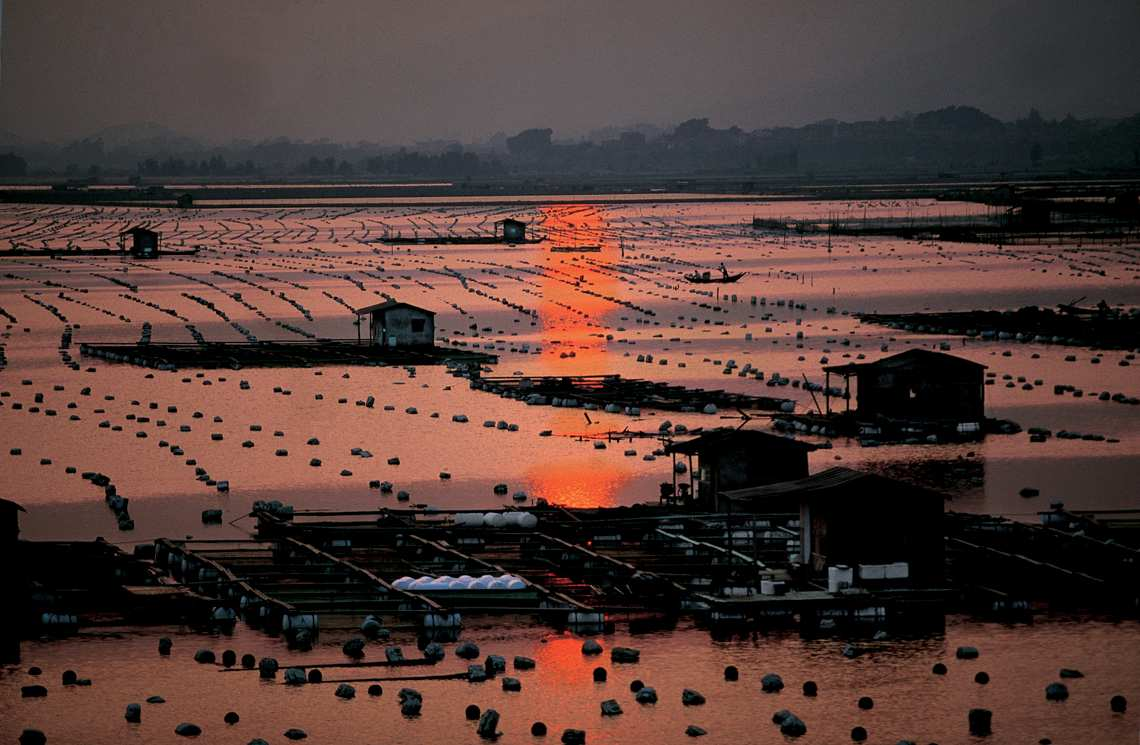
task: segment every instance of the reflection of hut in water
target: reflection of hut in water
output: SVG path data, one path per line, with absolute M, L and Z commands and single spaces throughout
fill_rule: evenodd
M 796 480 L 725 492 L 720 497 L 731 504 L 734 511 L 781 513 L 799 513 L 800 562 L 817 575 L 835 566 L 851 567 L 853 583 L 868 586 L 881 582 L 908 583 L 925 587 L 940 586 L 943 575 L 944 495 L 903 481 L 841 467 L 833 467 L 817 474 Z
M 136 226 L 120 233 L 119 238 L 120 250 L 127 250 L 126 245 L 128 238 L 130 242 L 129 251 L 134 258 L 153 258 L 158 255 L 161 236 L 158 232 L 140 226 Z
M 406 346 L 432 346 L 434 342 L 434 312 L 406 303 L 393 300 L 388 301 L 356 310 L 356 316 L 367 316 L 369 320 L 368 343 L 389 347 Z
M 719 429 L 706 432 L 685 442 L 670 444 L 665 450 L 674 457 L 675 465 L 677 454 L 688 456 L 688 483 L 677 483 L 678 474 L 674 464 L 673 499 L 686 503 L 691 496 L 704 509 L 718 510 L 722 508 L 718 495 L 723 492 L 802 478 L 808 475 L 808 453 L 816 449 L 814 445 L 782 436 L 756 430 Z M 699 459 L 695 468 L 692 462 L 694 454 Z
M 494 223 L 495 237 L 503 242 L 521 242 L 526 240 L 527 223 L 511 218 L 505 218 Z
M 913 349 L 872 362 L 837 365 L 824 368 L 827 377 L 824 388 L 830 390 L 830 375 L 834 373 L 844 377 L 846 406 L 849 412 L 851 406 L 850 381 L 855 377 L 857 384 L 857 415 L 862 421 L 880 417 L 902 420 L 947 420 L 964 423 L 971 422 L 980 424 L 984 418 L 984 365 L 960 357 L 919 349 Z M 830 394 L 827 398 L 828 414 L 830 410 Z

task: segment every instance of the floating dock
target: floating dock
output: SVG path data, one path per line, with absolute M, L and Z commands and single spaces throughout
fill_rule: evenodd
M 1034 306 L 1028 306 L 1012 311 L 984 310 L 936 313 L 883 314 L 863 314 L 855 316 L 862 322 L 885 326 L 893 329 L 958 336 L 976 337 L 985 340 L 1014 341 L 1119 349 L 1134 349 L 1140 339 L 1140 312 L 1113 310 L 1103 314 L 1077 315 Z
M 130 251 L 117 248 L 70 248 L 54 249 L 14 248 L 0 251 L 0 258 L 11 257 L 25 258 L 30 257 L 58 258 L 88 256 L 102 256 L 117 257 L 125 259 L 134 259 L 139 257 L 133 255 Z M 198 248 L 180 250 L 160 250 L 155 254 L 145 258 L 158 258 L 174 256 L 192 256 L 198 254 Z
M 469 236 L 447 235 L 417 236 L 397 236 L 382 237 L 379 242 L 386 245 L 504 245 L 509 246 L 525 244 L 535 244 L 544 241 L 545 237 L 514 239 L 507 240 L 499 236 Z
M 80 352 L 84 356 L 160 369 L 219 368 L 238 369 L 256 367 L 306 367 L 332 365 L 370 366 L 455 364 L 464 365 L 479 365 L 498 361 L 494 355 L 437 346 L 417 346 L 393 347 L 348 340 L 319 339 L 315 340 L 289 341 L 178 343 L 116 343 L 80 344 Z
M 442 607 L 427 597 L 400 590 L 370 572 L 312 546 L 288 537 L 273 541 L 250 540 L 190 541 L 156 540 L 155 545 L 155 565 L 174 579 L 212 597 L 241 615 L 251 625 L 277 632 L 312 624 L 315 616 L 334 618 L 338 616 L 395 615 L 414 617 L 421 626 L 446 626 L 447 620 Z
M 795 403 L 787 399 L 741 394 L 718 390 L 691 388 L 612 374 L 604 375 L 498 377 L 475 377 L 470 380 L 471 388 L 521 400 L 533 405 L 557 405 L 590 409 L 603 409 L 612 413 L 645 409 L 683 411 L 704 411 L 707 407 L 791 412 Z
M 987 435 L 1004 435 L 1020 433 L 1022 427 L 1011 421 L 987 417 L 975 428 L 963 429 L 954 420 L 919 419 L 907 420 L 882 417 L 861 419 L 855 412 L 840 412 L 824 413 L 806 412 L 793 414 L 783 414 L 772 419 L 772 428 L 779 433 L 810 435 L 831 438 L 858 438 L 863 445 L 874 445 L 886 443 L 899 443 L 911 445 L 937 443 L 983 441 Z
M 992 601 L 995 607 L 1006 607 L 1014 603 L 1025 606 L 1034 601 L 1045 601 L 1058 607 L 1111 610 L 1135 617 L 1140 609 L 1140 549 L 1119 542 L 1120 535 L 1116 530 L 1100 535 L 1083 533 L 1089 526 L 1086 519 L 1058 509 L 1041 514 L 1041 523 L 1036 525 L 990 516 L 951 512 L 946 515 L 948 566 L 952 583 Z
M 134 623 L 206 622 L 216 602 L 189 586 L 173 582 L 148 561 L 146 551 L 130 553 L 100 538 L 93 541 L 16 541 L 11 557 L 16 565 L 7 567 L 15 594 L 11 601 L 15 621 L 28 638 L 44 633 L 55 634 L 72 633 L 81 626 L 87 627 Z
M 530 509 L 483 512 L 472 510 L 297 511 L 286 516 L 264 509 L 257 510 L 257 539 L 263 546 L 276 542 L 289 557 L 301 546 L 337 561 L 344 570 L 391 581 L 398 576 L 467 577 L 508 575 L 521 580 L 515 589 L 409 589 L 410 594 L 441 608 L 428 612 L 450 620 L 475 615 L 533 616 L 556 627 L 594 629 L 619 618 L 631 621 L 666 620 L 689 614 L 708 624 L 770 623 L 828 628 L 829 624 L 898 621 L 920 607 L 926 612 L 933 607 L 940 620 L 945 589 L 885 588 L 881 591 L 854 590 L 832 595 L 819 586 L 794 584 L 786 565 L 790 545 L 799 542 L 794 515 L 765 515 L 685 512 L 666 506 L 643 505 L 624 508 L 569 509 L 541 504 Z M 296 607 L 292 581 L 281 599 Z M 325 613 L 338 611 L 328 593 Z M 278 597 L 279 589 L 263 588 L 268 596 Z
M 1080 215 L 1055 222 L 1020 221 L 1003 212 L 989 217 L 969 216 L 943 216 L 936 219 L 901 217 L 780 219 L 753 218 L 751 225 L 752 229 L 784 234 L 862 237 L 895 237 L 908 240 L 931 240 L 999 245 L 1038 244 L 1124 244 L 1137 240 L 1140 230 L 1134 217 Z

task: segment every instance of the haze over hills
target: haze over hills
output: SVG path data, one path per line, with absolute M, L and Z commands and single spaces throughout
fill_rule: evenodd
M 408 177 L 472 178 L 511 175 L 705 174 L 742 175 L 816 175 L 858 173 L 913 175 L 927 174 L 1133 170 L 1140 169 L 1140 114 L 1122 119 L 1045 119 L 1036 111 L 1006 123 L 972 106 L 951 106 L 935 110 L 868 121 L 827 120 L 796 127 L 778 127 L 746 131 L 738 127 L 716 128 L 705 118 L 690 119 L 667 129 L 650 124 L 600 128 L 581 138 L 561 139 L 554 128 L 533 128 L 511 135 L 500 133 L 482 142 L 462 143 L 451 140 L 429 140 L 402 147 L 369 142 L 300 141 L 282 137 L 209 144 L 152 121 L 108 127 L 72 142 L 33 142 L 10 133 L 0 133 L 0 177 L 120 179 L 132 178 L 317 178 L 326 179 Z
M 554 127 L 558 137 L 578 137 L 605 125 L 647 122 L 662 126 L 706 115 L 717 128 L 737 124 L 745 130 L 837 118 L 856 122 L 904 111 L 926 111 L 956 102 L 968 103 L 1008 121 L 1037 106 L 1046 117 L 1124 117 L 1140 110 L 1140 46 L 1135 43 L 1140 7 L 1134 0 L 988 0 L 981 2 L 706 0 L 700 3 L 657 0 L 547 2 L 497 0 L 461 3 L 445 0 L 339 0 L 335 2 L 263 0 L 54 0 L 4 4 L 0 127 L 34 139 L 74 139 L 121 122 L 155 121 L 210 143 L 274 136 L 354 142 L 365 139 L 391 144 L 444 139 L 472 142 L 532 127 Z
M 709 0 L 699 3 L 656 0 L 541 2 L 526 0 L 305 1 L 233 0 L 56 0 L 4 4 L 0 112 L 2 176 L 42 178 L 454 178 L 562 174 L 913 174 L 1133 168 L 1135 145 L 1133 115 L 1140 110 L 1139 48 L 1140 4 L 1133 0 L 990 0 L 974 3 L 806 0 Z

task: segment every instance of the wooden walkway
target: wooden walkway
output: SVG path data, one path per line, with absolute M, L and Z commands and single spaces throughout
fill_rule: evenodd
M 315 547 L 290 538 L 277 541 L 241 540 L 202 541 L 177 541 L 162 539 L 156 540 L 155 563 L 176 580 L 218 600 L 243 615 L 250 624 L 276 631 L 288 626 L 292 620 L 315 614 L 321 617 L 350 616 L 359 620 L 368 614 L 410 617 L 420 626 L 442 626 L 448 612 L 439 604 L 419 594 L 398 589 L 369 571 Z
M 475 509 L 437 513 L 414 510 L 349 511 L 297 511 L 289 521 L 266 512 L 256 512 L 259 539 L 279 540 L 286 536 L 314 545 L 321 545 L 352 564 L 384 576 L 513 574 L 525 580 L 527 590 L 501 593 L 440 591 L 421 593 L 464 613 L 535 613 L 554 623 L 565 623 L 574 613 L 591 617 L 663 615 L 674 616 L 694 608 L 704 609 L 720 604 L 732 588 L 757 587 L 762 579 L 786 579 L 787 573 L 774 564 L 786 555 L 788 540 L 798 535 L 783 524 L 793 516 L 770 519 L 715 513 L 678 513 L 667 509 L 642 507 L 573 511 L 555 507 L 504 511 L 538 515 L 538 528 L 464 526 L 457 516 L 484 513 Z

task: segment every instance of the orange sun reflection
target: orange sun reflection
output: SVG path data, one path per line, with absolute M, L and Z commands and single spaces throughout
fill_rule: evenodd
M 580 455 L 575 454 L 554 462 L 548 462 L 529 470 L 527 477 L 535 494 L 561 506 L 578 507 L 611 506 L 616 504 L 616 495 L 620 487 L 632 477 L 630 470 L 620 461 L 615 461 L 611 451 L 596 452 L 591 449 L 588 454 Z
M 542 362 L 548 374 L 598 374 L 607 372 L 604 330 L 600 324 L 601 318 L 619 306 L 601 296 L 617 297 L 620 293 L 620 282 L 609 273 L 598 272 L 591 264 L 590 260 L 607 261 L 618 249 L 605 237 L 606 223 L 596 209 L 570 206 L 543 207 L 544 226 L 551 238 L 543 245 L 545 273 L 542 280 L 543 299 L 538 308 L 543 344 Z M 550 253 L 551 246 L 594 244 L 601 245 L 602 253 Z
M 542 246 L 545 272 L 542 281 L 542 301 L 538 306 L 543 348 L 540 367 L 542 374 L 579 375 L 610 373 L 602 317 L 619 307 L 604 296 L 617 297 L 621 292 L 621 284 L 610 272 L 599 272 L 590 261 L 606 262 L 617 253 L 618 247 L 606 239 L 606 224 L 599 212 L 589 206 L 544 206 L 544 226 L 551 238 Z M 591 449 L 534 468 L 527 474 L 537 493 L 555 503 L 578 507 L 612 505 L 621 486 L 633 476 L 629 466 L 615 458 L 613 450 L 598 451 Z M 579 409 L 552 409 L 548 420 L 557 433 L 604 432 L 606 427 L 600 423 L 590 425 Z M 597 244 L 603 248 L 600 253 L 550 253 L 550 246 Z

